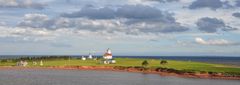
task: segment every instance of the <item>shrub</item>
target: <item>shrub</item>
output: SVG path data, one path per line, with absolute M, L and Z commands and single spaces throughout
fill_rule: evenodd
M 147 62 L 149 61 L 145 60 L 142 62 L 142 66 L 145 67 L 147 67 L 149 63 Z
M 213 75 L 217 75 L 219 73 L 215 72 L 210 72 L 212 71 L 208 72 L 208 74 Z
M 200 71 L 200 74 L 206 74 L 208 72 L 204 71 Z
M 160 64 L 164 65 L 162 64 L 166 64 L 169 63 L 165 60 L 162 60 L 160 63 Z

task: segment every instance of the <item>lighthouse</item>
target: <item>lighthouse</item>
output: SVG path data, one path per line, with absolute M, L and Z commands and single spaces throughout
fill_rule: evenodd
M 112 54 L 110 49 L 108 48 L 106 52 L 103 56 L 104 59 L 112 59 Z
M 103 60 L 104 58 L 103 63 L 106 64 L 115 64 L 116 62 L 117 61 L 113 59 L 111 50 L 108 48 L 103 56 Z

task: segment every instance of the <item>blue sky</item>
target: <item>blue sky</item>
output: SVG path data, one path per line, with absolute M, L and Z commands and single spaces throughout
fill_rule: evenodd
M 97 55 L 102 55 L 107 48 L 112 48 L 114 55 L 139 55 L 162 56 L 183 56 L 187 55 L 202 56 L 240 56 L 240 10 L 240 0 L 0 0 L 0 54 L 3 55 L 84 55 L 90 52 Z

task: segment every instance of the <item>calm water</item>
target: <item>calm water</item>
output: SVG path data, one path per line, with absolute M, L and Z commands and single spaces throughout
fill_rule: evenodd
M 1 69 L 0 72 L 0 84 L 3 85 L 240 85 L 240 81 L 236 80 L 224 80 L 204 79 L 197 79 L 183 78 L 169 77 L 165 77 L 154 74 L 150 74 L 132 73 L 122 72 L 102 71 L 89 71 L 69 70 L 48 70 L 44 69 L 40 70 L 27 69 L 17 70 Z

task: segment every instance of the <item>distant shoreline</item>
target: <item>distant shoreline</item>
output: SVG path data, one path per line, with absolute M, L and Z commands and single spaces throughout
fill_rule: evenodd
M 181 74 L 173 72 L 167 71 L 158 71 L 150 69 L 151 70 L 144 70 L 141 68 L 128 67 L 114 66 L 57 66 L 41 67 L 26 67 L 10 66 L 0 66 L 0 70 L 14 69 L 18 70 L 25 69 L 42 69 L 59 70 L 88 70 L 105 71 L 109 71 L 126 72 L 140 73 L 153 74 L 157 74 L 163 76 L 172 76 L 186 78 L 191 78 L 208 79 L 216 79 L 233 80 L 240 80 L 240 76 L 225 76 L 221 74 L 214 74 L 202 73 L 204 74 L 198 73 L 185 73 Z
M 157 59 L 173 60 L 182 61 L 187 61 L 202 62 L 216 64 L 221 64 L 235 66 L 240 66 L 240 57 L 224 56 L 113 56 L 116 58 L 140 58 Z M 0 60 L 3 59 L 15 59 L 27 57 L 44 57 L 44 56 L 44 55 L 26 55 L 22 55 L 22 57 L 18 55 L 5 55 L 5 58 L 4 55 L 0 55 Z M 64 56 L 68 56 L 74 58 L 81 58 L 81 56 L 79 55 L 45 55 L 45 56 L 49 56 L 50 57 L 54 57 L 58 56 L 59 57 Z M 94 57 L 103 57 L 99 55 L 97 55 Z M 84 56 L 86 56 L 85 54 Z

